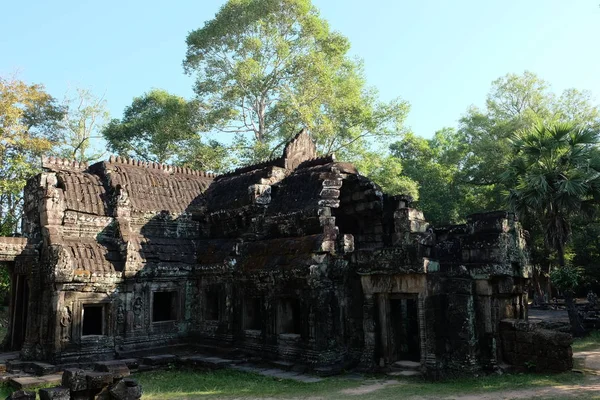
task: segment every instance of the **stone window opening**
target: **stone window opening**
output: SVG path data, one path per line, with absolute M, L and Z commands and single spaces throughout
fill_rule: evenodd
M 177 292 L 173 291 L 163 291 L 159 292 L 153 292 L 152 317 L 152 322 L 160 322 L 173 321 L 177 320 Z
M 104 306 L 96 304 L 91 304 L 87 305 L 83 305 L 82 326 L 82 336 L 103 335 L 104 333 Z
M 263 304 L 264 302 L 262 297 L 251 297 L 246 299 L 244 303 L 244 317 L 243 324 L 245 330 L 263 331 Z
M 214 321 L 219 320 L 220 314 L 220 298 L 219 291 L 217 287 L 209 287 L 205 292 L 205 301 L 204 314 L 205 320 L 210 320 Z
M 299 302 L 295 299 L 284 299 L 279 302 L 277 316 L 277 334 L 292 334 L 300 336 L 302 332 L 302 314 Z

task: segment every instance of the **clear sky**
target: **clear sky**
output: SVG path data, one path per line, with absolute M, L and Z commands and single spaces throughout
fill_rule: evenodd
M 383 100 L 400 97 L 410 102 L 412 107 L 407 123 L 417 134 L 428 137 L 443 126 L 453 126 L 471 104 L 482 105 L 493 80 L 510 72 L 517 74 L 529 69 L 549 82 L 557 93 L 571 87 L 590 90 L 598 98 L 600 94 L 600 0 L 312 0 L 333 28 L 346 35 L 352 43 L 352 54 L 363 58 L 369 85 L 377 87 Z M 181 64 L 186 51 L 185 39 L 189 31 L 199 28 L 216 13 L 225 0 L 174 0 L 170 1 L 134 0 L 53 0 L 16 1 L 2 0 L 0 6 L 0 75 L 18 71 L 21 80 L 44 84 L 52 95 L 61 99 L 69 87 L 85 87 L 100 95 L 104 94 L 112 117 L 120 118 L 124 108 L 135 97 L 154 87 L 161 88 L 188 98 L 192 97 L 192 79 L 184 74 Z

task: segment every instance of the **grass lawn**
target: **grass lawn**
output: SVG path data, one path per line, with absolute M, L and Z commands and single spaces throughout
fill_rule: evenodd
M 144 393 L 143 399 L 190 399 L 293 398 L 309 399 L 314 398 L 341 399 L 353 398 L 380 400 L 411 397 L 432 398 L 471 394 L 476 396 L 491 392 L 510 391 L 567 385 L 581 385 L 584 381 L 584 376 L 574 373 L 550 374 L 517 374 L 491 375 L 474 378 L 462 378 L 439 382 L 431 382 L 420 379 L 394 378 L 383 376 L 370 376 L 363 379 L 353 379 L 343 376 L 331 377 L 317 383 L 301 383 L 296 381 L 276 379 L 255 374 L 225 369 L 209 372 L 173 369 L 169 370 L 137 373 L 132 376 L 142 385 Z M 600 348 L 600 332 L 592 332 L 589 336 L 576 340 L 573 345 L 574 352 Z M 0 385 L 0 398 L 6 398 L 12 391 L 7 385 Z M 580 398 L 590 399 L 589 395 Z
M 596 349 L 600 348 L 600 331 L 593 331 L 583 338 L 579 338 L 575 340 L 572 346 L 573 352 L 590 351 L 588 350 Z
M 144 392 L 143 399 L 188 399 L 245 398 L 306 398 L 315 397 L 331 399 L 345 399 L 349 397 L 364 399 L 395 399 L 400 397 L 421 396 L 437 397 L 456 394 L 477 393 L 561 385 L 576 385 L 584 381 L 580 374 L 568 373 L 553 375 L 519 374 L 515 375 L 493 375 L 482 377 L 457 379 L 444 382 L 429 382 L 419 379 L 397 379 L 399 383 L 381 384 L 392 379 L 388 377 L 373 377 L 362 380 L 352 380 L 342 376 L 329 378 L 317 383 L 303 383 L 287 380 L 279 380 L 254 374 L 229 370 L 221 370 L 203 373 L 191 371 L 179 371 L 173 370 L 141 373 L 133 376 L 142 385 Z

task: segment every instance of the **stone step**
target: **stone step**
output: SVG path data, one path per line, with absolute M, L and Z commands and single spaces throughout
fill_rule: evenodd
M 35 361 L 27 361 L 13 360 L 7 362 L 6 370 L 10 372 L 15 372 L 20 371 L 31 374 L 34 374 L 38 376 L 53 374 L 57 371 L 57 367 L 55 365 L 43 362 Z
M 270 364 L 275 367 L 279 368 L 283 370 L 292 370 L 295 364 L 295 363 L 289 361 L 277 360 L 273 360 L 275 361 L 270 361 Z
M 213 369 L 220 369 L 233 364 L 237 362 L 229 359 L 225 359 L 218 357 L 211 357 L 200 355 L 196 355 L 192 356 L 188 356 L 180 357 L 179 360 L 184 365 Z
M 24 389 L 32 387 L 41 386 L 60 385 L 62 378 L 62 374 L 50 374 L 52 375 L 40 376 L 27 376 L 15 378 L 11 378 L 9 381 L 9 384 L 16 389 Z
M 405 377 L 422 376 L 421 372 L 413 370 L 405 370 L 401 371 L 395 371 L 389 372 L 385 375 L 396 377 L 400 376 Z
M 293 380 L 298 382 L 309 383 L 314 383 L 322 381 L 322 378 L 317 377 L 303 374 L 292 371 L 288 371 L 276 368 L 263 368 L 259 367 L 249 364 L 245 364 L 241 365 L 234 365 L 229 368 L 243 372 L 254 373 L 278 379 L 288 379 Z
M 40 376 L 48 375 L 53 374 L 57 372 L 57 368 L 55 365 L 43 362 L 30 362 L 28 366 L 28 370 L 26 370 L 27 372 L 32 371 L 35 375 Z
M 177 359 L 176 355 L 170 354 L 164 354 L 160 355 L 149 356 L 142 358 L 142 363 L 148 365 L 152 366 L 165 365 L 175 362 Z
M 391 367 L 395 369 L 410 370 L 415 370 L 417 371 L 421 369 L 421 364 L 418 362 L 406 360 L 402 360 L 394 362 L 391 366 Z

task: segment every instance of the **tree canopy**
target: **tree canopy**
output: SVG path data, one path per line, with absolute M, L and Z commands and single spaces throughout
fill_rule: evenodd
M 28 178 L 40 170 L 40 157 L 49 152 L 61 142 L 61 123 L 66 111 L 55 99 L 47 93 L 41 85 L 31 85 L 14 78 L 0 78 L 0 235 L 10 235 L 18 232 L 21 218 L 22 190 Z
M 205 129 L 236 134 L 236 146 L 245 161 L 252 162 L 268 158 L 302 127 L 308 128 L 315 139 L 320 153 L 336 152 L 344 158 L 344 153 L 365 145 L 364 138 L 397 135 L 408 110 L 408 104 L 399 100 L 385 103 L 378 101 L 376 91 L 366 87 L 361 63 L 346 56 L 351 45 L 345 37 L 331 29 L 309 0 L 229 0 L 214 17 L 201 28 L 191 32 L 187 38 L 187 54 L 183 64 L 187 73 L 196 75 L 195 90 L 200 107 L 200 120 Z

